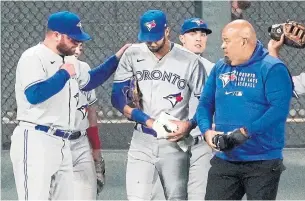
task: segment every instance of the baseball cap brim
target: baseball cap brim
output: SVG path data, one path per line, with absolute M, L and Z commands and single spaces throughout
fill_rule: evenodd
M 161 40 L 164 36 L 164 32 L 158 33 L 141 33 L 141 31 L 138 35 L 138 40 L 142 42 L 155 42 Z
M 69 37 L 77 41 L 83 42 L 86 41 L 91 40 L 91 39 L 90 35 L 84 32 L 81 32 L 83 33 L 72 35 L 68 35 Z
M 213 31 L 207 28 L 193 27 L 185 30 L 184 31 L 182 34 L 186 34 L 185 33 L 190 31 L 194 29 L 198 29 L 202 30 L 207 34 L 211 34 L 212 32 Z

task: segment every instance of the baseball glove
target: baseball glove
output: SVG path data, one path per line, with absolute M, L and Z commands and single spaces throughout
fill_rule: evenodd
M 291 47 L 298 48 L 305 48 L 305 25 L 302 24 L 295 21 L 291 21 L 289 20 L 285 23 L 279 24 L 275 24 L 269 27 L 268 30 L 270 37 L 274 40 L 275 40 L 279 41 L 280 39 L 282 34 L 284 34 L 284 44 Z
M 126 99 L 127 105 L 133 108 L 137 108 L 141 109 L 142 108 L 142 104 L 141 100 L 142 98 L 142 94 L 139 89 L 138 82 L 136 76 L 133 76 L 130 81 L 130 85 L 129 86 L 124 88 L 124 92 Z
M 97 194 L 98 194 L 102 191 L 105 184 L 105 162 L 103 157 L 100 157 L 102 158 L 98 161 L 93 161 L 95 162 L 95 166 L 97 179 Z

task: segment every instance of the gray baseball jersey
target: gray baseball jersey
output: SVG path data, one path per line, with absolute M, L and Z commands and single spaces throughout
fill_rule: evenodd
M 294 86 L 296 88 L 294 88 L 297 93 L 300 94 L 304 94 L 305 92 L 305 73 L 301 73 L 301 74 L 297 76 L 293 76 L 293 80 Z
M 187 120 L 189 116 L 189 100 L 192 93 L 196 96 L 200 95 L 206 75 L 201 73 L 204 69 L 199 57 L 177 44 L 174 45 L 171 51 L 160 60 L 156 58 L 154 54 L 148 49 L 145 43 L 136 44 L 127 49 L 120 61 L 119 66 L 115 74 L 114 82 L 123 82 L 135 75 L 138 80 L 140 90 L 143 95 L 143 111 L 153 118 L 157 118 L 162 111 L 165 111 L 169 113 L 173 116 L 181 120 Z
M 212 157 L 212 151 L 210 147 L 204 142 L 200 142 L 199 144 L 192 146 L 191 151 L 191 155 L 189 171 L 188 186 L 187 190 L 188 192 L 188 200 L 204 200 L 208 173 L 210 166 L 210 160 Z M 165 198 L 161 182 L 159 177 L 153 187 L 153 195 L 152 200 L 165 200 Z M 199 102 L 198 98 L 192 95 L 190 99 L 189 117 L 192 118 L 196 111 Z M 215 64 L 206 59 L 202 57 L 200 57 L 201 60 L 208 75 L 209 75 L 214 65 Z M 194 137 L 202 134 L 197 126 L 190 134 Z M 202 73 L 205 74 L 204 70 Z
M 190 100 L 189 117 L 192 118 L 196 112 L 197 107 L 199 102 L 198 98 L 194 96 L 191 96 Z M 214 65 L 215 64 L 206 59 L 202 57 L 200 57 L 202 63 L 203 63 L 205 69 L 205 73 L 206 71 L 207 75 L 209 75 Z M 193 136 L 201 135 L 201 133 L 198 127 L 196 127 L 196 128 L 192 130 L 190 134 Z
M 165 55 L 162 59 L 158 59 L 147 47 L 145 43 L 140 44 L 132 45 L 124 54 L 121 59 L 114 78 L 114 82 L 122 82 L 128 80 L 133 76 L 137 77 L 140 90 L 143 95 L 143 111 L 151 117 L 156 118 L 164 111 L 179 119 L 184 120 L 189 119 L 189 102 L 191 95 L 200 96 L 206 75 L 204 69 L 199 57 L 185 49 L 178 44 L 174 44 L 170 52 Z M 162 186 L 166 199 L 180 199 L 185 200 L 187 197 L 187 190 L 188 172 L 190 155 L 189 151 L 185 152 L 180 149 L 176 142 L 171 142 L 165 139 L 158 140 L 153 136 L 143 132 L 139 124 L 134 132 L 130 147 L 128 154 L 128 160 L 126 174 L 126 189 L 128 199 L 139 199 L 150 200 L 153 196 L 153 187 L 158 178 L 162 180 Z

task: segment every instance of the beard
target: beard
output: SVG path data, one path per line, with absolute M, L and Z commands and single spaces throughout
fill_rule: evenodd
M 65 44 L 61 42 L 61 43 L 58 44 L 57 47 L 56 47 L 59 52 L 64 56 L 70 56 L 75 54 L 75 52 L 76 48 L 71 48 L 70 46 L 70 48 Z
M 224 58 L 224 62 L 227 64 L 231 65 L 232 62 L 228 56 L 225 56 Z
M 150 51 L 154 53 L 157 53 L 158 52 L 164 47 L 166 39 L 165 38 L 164 36 L 162 43 L 159 47 L 152 47 L 148 45 L 147 45 Z

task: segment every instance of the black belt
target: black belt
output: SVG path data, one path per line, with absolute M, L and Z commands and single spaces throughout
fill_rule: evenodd
M 53 134 L 53 135 L 64 138 L 65 139 L 71 140 L 75 140 L 79 138 L 81 136 L 81 132 L 80 131 L 74 132 L 64 130 L 56 129 Z M 40 125 L 36 125 L 35 128 L 35 130 L 41 130 L 39 131 L 49 132 L 47 131 L 51 128 L 48 126 Z

